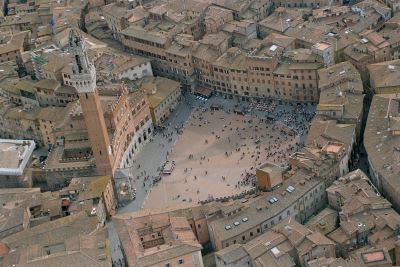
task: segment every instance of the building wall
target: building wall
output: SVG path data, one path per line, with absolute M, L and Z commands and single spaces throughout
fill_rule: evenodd
M 219 31 L 224 24 L 233 20 L 233 15 L 232 11 L 229 10 L 216 7 L 212 7 L 219 11 L 217 16 L 210 15 L 205 18 L 205 27 L 206 33 L 215 33 Z
M 191 89 L 195 82 L 195 73 L 193 61 L 191 53 L 185 55 L 181 55 L 178 53 L 166 52 L 166 47 L 170 42 L 168 39 L 165 44 L 150 42 L 143 40 L 138 37 L 134 37 L 126 35 L 122 35 L 122 43 L 125 49 L 138 55 L 152 59 L 152 65 L 154 74 L 180 81 L 183 88 Z
M 35 99 L 27 98 L 29 97 L 20 96 L 21 104 L 25 107 L 37 107 L 39 106 L 39 102 Z
M 146 63 L 141 64 L 116 75 L 114 77 L 120 80 L 126 78 L 131 80 L 135 80 L 140 79 L 147 76 L 153 76 L 153 74 L 150 62 L 146 62 Z
M 78 95 L 75 93 L 60 93 L 56 92 L 57 106 L 66 106 L 67 104 L 76 100 L 78 100 Z
M 23 175 L 16 176 L 6 175 L 0 175 L 1 182 L 0 183 L 0 188 L 18 188 L 25 187 L 27 188 L 32 186 L 32 181 L 31 176 L 23 174 Z
M 71 118 L 70 125 L 66 125 L 60 132 L 57 128 L 57 132 L 56 136 L 64 136 L 70 134 L 72 134 L 77 131 L 83 131 L 87 128 L 86 127 L 84 119 L 83 114 L 79 114 L 81 115 L 71 115 Z M 111 127 L 111 123 L 106 120 L 106 122 L 107 128 Z
M 193 36 L 194 40 L 199 40 L 203 35 L 205 31 L 203 23 L 203 15 L 199 16 L 198 16 L 189 21 L 184 25 L 183 32 L 185 34 Z
M 103 0 L 89 0 L 89 6 L 90 8 L 101 7 L 105 5 L 105 1 Z
M 373 85 L 372 85 L 375 94 L 395 94 L 399 92 L 400 92 L 400 86 L 394 86 L 380 87 L 376 87 Z M 372 84 L 372 80 L 371 83 Z
M 213 89 L 222 94 L 237 95 L 245 96 L 251 94 L 247 91 L 249 91 L 247 69 L 240 66 L 222 66 L 215 63 L 213 65 L 213 75 L 212 79 Z M 227 55 L 228 57 L 231 55 Z
M 248 75 L 249 87 L 250 92 L 244 92 L 245 95 L 253 95 L 261 97 L 271 97 L 275 96 L 274 85 L 275 84 L 274 79 L 272 72 L 274 68 L 278 65 L 277 59 L 267 59 L 252 57 L 247 60 Z
M 115 39 L 120 40 L 121 40 L 120 32 L 128 25 L 125 25 L 124 20 L 123 18 L 117 16 L 112 12 L 107 11 L 103 11 L 103 13 L 106 23 L 113 33 Z M 118 8 L 120 7 L 115 7 Z
M 382 187 L 382 176 L 377 171 L 375 167 L 372 162 L 374 161 L 369 157 L 368 158 L 368 167 L 370 175 L 370 178 L 373 184 L 377 187 L 380 192 L 382 192 L 383 188 Z M 368 152 L 367 153 L 368 155 Z
M 218 92 L 224 94 L 248 97 L 268 97 L 292 101 L 304 101 L 317 103 L 319 98 L 317 69 L 308 70 L 298 69 L 293 69 L 286 75 L 273 73 L 274 64 L 261 66 L 253 61 L 247 65 L 246 70 L 234 69 L 235 66 L 225 67 L 213 65 L 213 72 L 214 74 L 213 79 L 214 89 Z
M 122 156 L 120 161 L 119 168 L 129 168 L 132 164 L 133 158 L 142 150 L 144 146 L 150 139 L 153 133 L 153 125 L 151 120 L 147 120 L 139 129 L 135 134 L 126 150 L 124 151 L 123 156 Z
M 248 229 L 244 232 L 243 232 L 232 238 L 225 240 L 217 250 L 227 247 L 230 245 L 237 244 L 244 244 L 251 240 L 257 236 L 261 235 L 262 231 L 261 226 L 259 225 L 257 225 L 253 227 Z
M 150 42 L 145 41 L 138 38 L 126 35 L 122 35 L 122 43 L 126 49 L 140 55 L 146 56 L 152 58 L 164 60 L 166 60 L 166 55 L 165 50 L 166 46 L 161 44 Z
M 0 63 L 6 62 L 8 61 L 12 61 L 16 62 L 22 59 L 21 58 L 20 50 L 15 50 L 13 51 L 2 53 L 0 55 Z
M 204 267 L 200 250 L 199 251 L 182 255 L 181 255 L 170 260 L 161 262 L 155 265 L 150 266 L 152 267 L 167 267 L 165 266 L 174 267 Z M 179 260 L 183 260 L 183 263 L 179 263 Z
M 396 211 L 399 211 L 400 209 L 400 195 L 398 191 L 398 188 L 395 187 L 391 184 L 381 175 L 377 172 L 380 178 L 381 177 L 382 187 L 382 191 L 381 191 L 383 195 L 388 201 L 392 203 L 393 207 Z
M 23 230 L 24 229 L 23 224 L 23 222 L 20 222 L 20 224 L 18 224 L 11 228 L 2 229 L 2 231 L 0 231 L 0 238 L 2 238 L 6 237 L 15 233 L 17 233 Z
M 8 139 L 31 139 L 35 141 L 38 146 L 43 146 L 41 132 L 35 120 L 26 119 L 22 118 L 13 118 L 7 117 L 3 119 L 3 123 L 0 127 L 0 137 Z
M 329 109 L 328 109 L 322 105 L 321 104 L 322 109 L 317 107 L 317 109 L 316 114 L 320 115 L 324 115 L 333 119 L 340 120 L 343 118 L 344 110 L 344 105 L 338 105 L 332 106 L 331 104 Z
M 215 257 L 216 261 L 216 267 L 251 267 L 252 265 L 250 262 L 251 260 L 249 256 L 244 257 L 236 261 L 231 263 L 227 263 L 222 260 L 221 258 L 216 255 Z
M 107 211 L 105 205 L 104 201 L 103 203 L 103 198 L 100 198 L 99 202 L 96 208 L 96 215 L 98 218 L 98 222 L 100 225 L 104 225 L 106 221 L 107 217 Z
M 254 97 L 268 97 L 287 100 L 318 102 L 318 90 L 317 69 L 296 69 L 292 67 L 287 75 L 273 73 L 278 64 L 277 58 L 273 58 L 253 56 L 248 56 L 244 59 L 246 63 L 244 68 L 240 69 L 233 65 L 229 66 L 220 66 L 213 64 L 213 75 L 212 79 L 213 89 L 223 94 Z
M 53 122 L 45 120 L 38 120 L 39 128 L 42 138 L 42 142 L 43 144 L 48 146 L 55 143 L 55 136 L 53 132 L 53 128 L 54 126 Z
M 255 59 L 240 53 L 244 59 L 245 63 L 240 66 L 233 65 L 227 66 L 220 65 L 218 62 L 212 62 L 197 57 L 193 58 L 191 53 L 184 55 L 166 50 L 170 43 L 168 40 L 162 44 L 151 42 L 127 35 L 122 35 L 122 42 L 126 50 L 152 59 L 153 70 L 155 74 L 181 81 L 183 87 L 190 89 L 197 85 L 214 90 L 219 93 L 230 96 L 245 97 L 269 97 L 293 101 L 318 102 L 319 95 L 317 70 L 324 65 L 318 66 L 313 62 L 315 68 L 301 67 L 304 63 L 300 62 L 299 70 L 292 66 L 287 75 L 275 74 L 274 71 L 278 61 L 277 59 Z M 226 58 L 238 56 L 226 54 Z
M 172 79 L 179 80 L 183 87 L 191 88 L 195 80 L 194 77 L 194 67 L 192 53 L 183 54 L 177 53 L 170 51 L 169 53 L 168 51 L 165 53 L 166 57 L 166 63 L 164 67 L 164 73 L 163 75 L 168 77 Z
M 219 238 L 219 234 L 214 234 L 214 230 L 210 223 L 209 225 L 210 239 L 215 250 L 220 250 L 233 244 L 242 244 L 247 242 L 271 228 L 283 220 L 288 217 L 294 218 L 297 222 L 304 223 L 309 218 L 324 207 L 326 203 L 326 198 L 325 185 L 322 180 L 302 195 L 295 201 L 284 208 L 279 212 L 275 214 L 269 214 L 267 210 L 262 210 L 258 212 L 265 213 L 265 220 L 260 224 L 248 229 L 244 233 L 239 233 L 235 236 L 226 240 Z
M 259 4 L 257 5 L 251 5 L 250 8 L 256 15 L 253 19 L 254 21 L 258 21 L 262 20 L 268 16 L 271 12 L 273 8 L 272 3 L 271 1 L 267 0 L 261 0 L 254 2 Z
M 196 235 L 198 240 L 200 244 L 204 244 L 210 241 L 207 224 L 207 222 L 206 218 L 200 218 L 194 222 L 196 231 Z
M 112 179 L 110 179 L 102 195 L 102 201 L 104 204 L 105 210 L 107 214 L 107 217 L 109 217 L 112 210 L 115 206 L 115 196 L 113 184 Z
M 152 117 L 154 126 L 155 125 L 159 125 L 168 118 L 168 117 L 173 109 L 178 105 L 178 101 L 181 94 L 180 86 L 178 86 L 175 90 L 156 107 L 155 108 L 151 108 L 152 112 Z
M 113 111 L 112 117 L 114 122 L 115 128 L 113 140 L 111 140 L 115 157 L 116 167 L 123 168 L 129 167 L 134 156 L 149 139 L 153 132 L 153 129 L 148 100 L 142 95 L 139 96 L 135 103 L 131 104 L 126 91 L 124 88 L 124 92 L 119 101 L 116 108 Z
M 201 87 L 209 88 L 213 88 L 213 71 L 212 62 L 208 60 L 198 57 L 194 57 L 195 70 L 197 75 L 197 84 Z
M 346 51 L 345 49 L 343 56 L 345 61 L 348 61 L 352 63 L 356 68 L 359 72 L 361 76 L 363 82 L 368 82 L 369 80 L 369 74 L 368 70 L 367 65 L 374 63 L 373 58 L 371 57 L 366 58 L 368 59 L 360 60 L 356 60 L 354 59 L 346 53 Z
M 308 266 L 307 262 L 311 260 L 323 257 L 330 258 L 336 258 L 335 245 L 331 244 L 333 245 L 319 245 L 313 248 L 307 253 L 300 258 L 300 263 L 302 267 L 304 267 Z
M 271 183 L 273 180 L 273 178 L 271 178 L 271 174 L 265 171 L 258 169 L 256 169 L 256 174 L 257 180 L 256 178 L 257 183 L 257 187 L 261 189 L 262 190 L 268 191 L 272 190 L 272 187 L 276 185 L 271 184 Z
M 3 96 L 7 98 L 12 102 L 18 105 L 18 104 L 22 104 L 21 99 L 21 95 L 15 92 L 10 92 L 6 90 L 3 89 L 5 88 L 0 88 L 0 92 L 1 96 Z
M 70 182 L 73 177 L 77 177 L 94 176 L 98 175 L 94 167 L 82 168 L 63 168 L 62 167 L 52 170 L 45 170 L 41 169 L 34 172 L 33 177 L 33 181 L 42 184 L 46 184 L 48 190 L 58 190 L 66 186 L 68 182 Z
M 51 79 L 60 81 L 62 80 L 61 73 L 61 72 L 56 73 L 56 72 L 45 70 L 43 69 L 42 71 L 43 79 Z
M 334 1 L 324 0 L 315 1 L 309 0 L 296 0 L 280 1 L 274 0 L 272 1 L 275 7 L 281 6 L 289 8 L 298 8 L 302 7 L 307 8 L 312 8 L 328 6 L 333 5 L 342 5 L 344 1 L 340 0 L 332 0 Z
M 352 157 L 353 149 L 356 139 L 355 137 L 356 135 L 355 130 L 353 133 L 351 143 L 350 141 L 348 148 L 347 146 L 346 151 L 341 160 L 339 166 L 340 176 L 343 176 L 349 172 L 349 168 L 350 162 Z
M 22 31 L 31 31 L 31 37 L 36 39 L 37 35 L 37 27 L 40 25 L 44 25 L 37 21 L 33 21 L 32 16 L 36 16 L 36 14 L 28 14 L 32 17 L 23 20 L 17 21 L 13 24 L 3 24 L 5 25 L 0 24 L 0 30 L 3 31 L 21 32 Z M 23 15 L 27 17 L 27 14 Z
M 46 107 L 47 106 L 59 106 L 59 102 L 54 92 L 55 91 L 38 88 L 36 89 L 37 93 L 37 98 L 39 102 L 39 105 L 42 106 Z

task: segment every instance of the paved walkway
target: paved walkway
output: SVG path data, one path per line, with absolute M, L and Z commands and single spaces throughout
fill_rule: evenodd
M 136 189 L 136 199 L 124 207 L 119 209 L 117 213 L 123 213 L 132 211 L 136 211 L 142 208 L 143 203 L 151 186 L 153 179 L 159 175 L 159 167 L 165 163 L 167 155 L 167 152 L 170 153 L 172 148 L 176 141 L 178 136 L 174 127 L 180 126 L 187 120 L 191 113 L 191 108 L 186 101 L 182 101 L 177 107 L 166 122 L 167 125 L 171 125 L 167 129 L 162 132 L 156 132 L 151 141 L 146 145 L 135 159 L 135 162 L 129 170 L 133 178 L 134 186 Z M 161 148 L 159 145 L 161 143 L 166 145 Z
M 269 117 L 273 118 L 299 133 L 301 143 L 303 142 L 307 134 L 310 122 L 314 115 L 315 106 L 305 105 L 297 105 L 293 103 L 284 103 L 280 105 L 274 102 L 275 108 L 270 111 L 260 111 L 256 107 L 250 108 L 250 103 L 246 102 L 222 98 L 224 97 L 214 96 L 206 102 L 198 99 L 191 94 L 187 94 L 185 100 L 180 103 L 164 125 L 168 126 L 162 133 L 158 132 L 152 137 L 152 141 L 146 145 L 135 159 L 135 162 L 128 171 L 132 174 L 134 185 L 136 188 L 136 199 L 127 205 L 121 208 L 116 212 L 121 213 L 136 211 L 141 209 L 151 186 L 153 178 L 159 176 L 160 168 L 166 161 L 167 153 L 171 153 L 173 147 L 177 140 L 178 135 L 176 132 L 176 127 L 181 127 L 189 118 L 194 108 L 201 107 L 209 107 L 213 104 L 218 104 L 223 106 L 226 111 L 232 111 L 236 108 L 243 109 L 247 109 L 249 113 L 260 118 L 264 118 Z M 267 106 L 272 104 L 266 101 Z M 162 147 L 158 144 L 166 144 Z
M 193 112 L 191 117 L 184 126 L 183 132 L 168 157 L 169 162 L 175 162 L 175 167 L 171 175 L 163 175 L 161 181 L 152 187 L 144 207 L 149 208 L 161 208 L 189 202 L 195 203 L 212 198 L 228 197 L 249 190 L 255 186 L 255 170 L 259 165 L 269 161 L 284 165 L 288 160 L 288 155 L 297 150 L 298 136 L 294 136 L 293 131 L 279 122 L 272 122 L 268 120 L 258 119 L 253 115 L 240 116 L 232 112 L 228 113 L 224 111 L 212 111 L 198 108 Z M 161 142 L 159 146 L 165 146 Z
M 303 142 L 307 134 L 310 122 L 314 115 L 315 106 L 290 104 L 285 102 L 281 105 L 274 102 L 275 107 L 271 110 L 267 111 L 259 110 L 256 105 L 245 102 L 214 96 L 206 102 L 198 99 L 191 94 L 187 94 L 185 100 L 180 103 L 165 124 L 167 127 L 162 133 L 158 132 L 152 137 L 152 141 L 147 144 L 135 159 L 135 162 L 128 171 L 132 174 L 136 189 L 136 199 L 127 205 L 118 209 L 116 213 L 121 213 L 137 211 L 143 207 L 154 177 L 158 176 L 161 167 L 166 161 L 167 153 L 171 153 L 173 147 L 177 140 L 176 127 L 181 127 L 188 119 L 195 107 L 209 107 L 213 104 L 219 104 L 223 106 L 226 111 L 232 111 L 236 108 L 245 109 L 252 115 L 257 116 L 263 119 L 270 117 L 286 125 L 300 134 L 300 141 Z M 109 231 L 112 248 L 112 256 L 114 261 L 122 260 L 122 254 L 119 248 L 119 242 L 112 221 L 108 223 L 109 227 Z M 270 102 L 265 101 L 266 105 L 270 105 Z M 161 142 L 165 146 L 159 146 Z

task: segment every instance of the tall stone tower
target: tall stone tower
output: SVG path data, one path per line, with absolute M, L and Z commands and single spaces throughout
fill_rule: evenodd
M 114 170 L 113 169 L 114 158 L 112 148 L 110 145 L 110 140 L 106 126 L 102 108 L 98 92 L 96 86 L 96 73 L 94 65 L 89 61 L 83 37 L 81 35 L 77 30 L 71 29 L 69 37 L 69 49 L 72 65 L 72 73 L 70 80 L 77 91 L 79 95 L 79 100 L 84 116 L 88 134 L 96 164 L 96 168 L 99 174 L 104 175 L 112 175 Z

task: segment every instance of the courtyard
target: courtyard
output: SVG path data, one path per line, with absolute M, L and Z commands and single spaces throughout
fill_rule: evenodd
M 174 163 L 174 169 L 170 175 L 163 175 L 160 181 L 151 188 L 144 206 L 146 208 L 157 208 L 175 205 L 181 203 L 187 203 L 234 195 L 250 189 L 254 186 L 254 180 L 255 169 L 260 165 L 268 161 L 278 164 L 285 164 L 290 154 L 297 150 L 301 137 L 294 131 L 281 122 L 254 114 L 239 115 L 230 110 L 224 110 L 212 111 L 209 106 L 196 107 L 182 127 L 179 135 L 167 156 L 167 160 Z M 162 148 L 166 145 L 161 141 L 158 146 Z

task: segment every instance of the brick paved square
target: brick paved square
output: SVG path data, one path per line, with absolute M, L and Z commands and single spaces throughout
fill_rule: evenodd
M 174 205 L 179 203 L 194 202 L 207 199 L 212 196 L 215 198 L 237 194 L 251 188 L 252 186 L 250 179 L 245 179 L 247 173 L 254 174 L 257 166 L 268 160 L 277 163 L 284 163 L 291 152 L 295 151 L 296 145 L 300 137 L 295 136 L 294 132 L 279 122 L 273 122 L 246 115 L 239 115 L 222 111 L 214 111 L 197 109 L 186 123 L 182 133 L 167 159 L 175 162 L 175 168 L 171 175 L 163 175 L 162 180 L 152 188 L 144 208 L 154 208 Z

